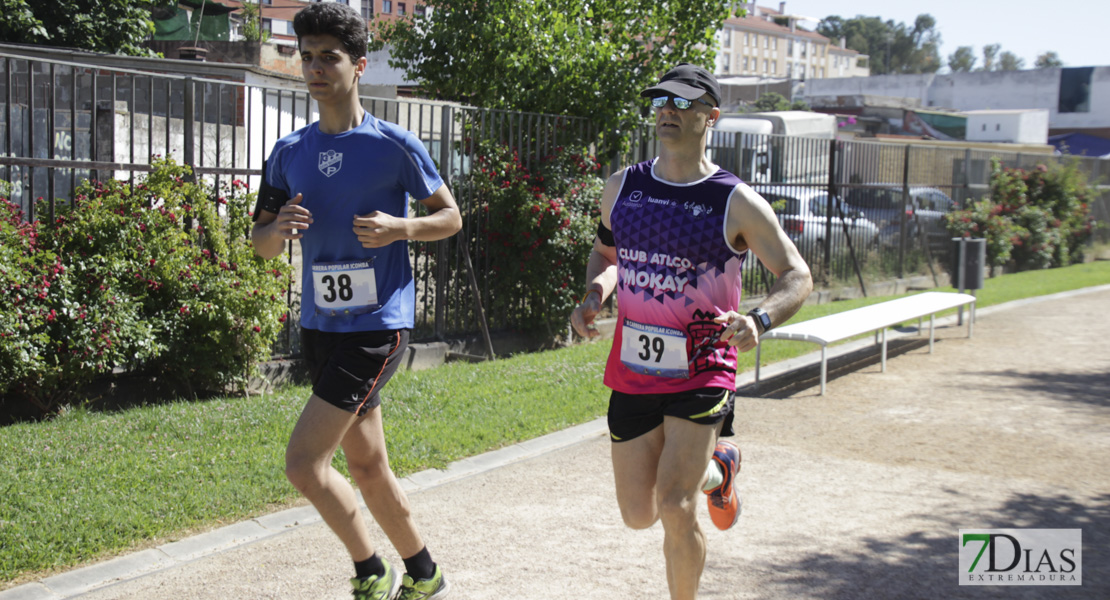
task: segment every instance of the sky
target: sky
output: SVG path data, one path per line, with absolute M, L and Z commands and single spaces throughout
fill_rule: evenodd
M 1055 51 L 1065 66 L 1110 66 L 1110 0 L 932 0 L 928 2 L 908 2 L 904 0 L 786 0 L 786 13 L 822 19 L 833 14 L 845 19 L 857 16 L 875 16 L 911 26 L 919 14 L 931 14 L 937 22 L 936 29 L 941 35 L 940 57 L 946 71 L 947 57 L 960 46 L 972 46 L 978 59 L 976 66 L 982 66 L 982 46 L 993 43 L 1001 44 L 1001 51 L 1010 51 L 1025 61 L 1025 68 L 1032 68 L 1037 56 L 1047 51 Z M 778 10 L 778 2 L 772 0 L 759 0 L 757 4 Z M 815 22 L 807 28 L 816 28 Z

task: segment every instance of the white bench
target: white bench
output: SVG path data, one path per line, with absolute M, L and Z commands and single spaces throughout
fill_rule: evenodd
M 974 313 L 976 297 L 968 294 L 940 292 L 925 292 L 814 319 L 786 325 L 762 334 L 756 350 L 756 362 L 755 381 L 758 386 L 760 375 L 760 351 L 764 342 L 773 339 L 812 342 L 821 345 L 821 363 L 820 394 L 825 395 L 827 374 L 827 348 L 829 344 L 874 331 L 881 337 L 882 351 L 882 372 L 886 370 L 887 347 L 886 328 L 917 318 L 919 334 L 923 317 L 929 316 L 929 352 L 933 353 L 934 343 L 935 313 L 970 304 L 970 314 L 967 322 L 969 339 L 973 331 Z

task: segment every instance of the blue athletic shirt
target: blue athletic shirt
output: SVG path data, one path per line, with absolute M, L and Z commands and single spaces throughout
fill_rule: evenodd
M 384 248 L 363 248 L 353 231 L 353 217 L 379 211 L 401 218 L 407 218 L 408 194 L 419 200 L 428 198 L 444 183 L 421 141 L 411 132 L 366 113 L 360 126 L 336 135 L 321 133 L 316 122 L 278 140 L 270 154 L 265 175 L 268 183 L 291 198 L 303 194 L 302 205 L 312 213 L 313 222 L 301 238 L 302 272 L 301 326 L 305 328 L 331 332 L 351 332 L 413 328 L 414 322 L 415 288 L 406 240 L 397 241 Z

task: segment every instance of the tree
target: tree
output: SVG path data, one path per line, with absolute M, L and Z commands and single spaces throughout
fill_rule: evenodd
M 155 32 L 150 13 L 151 8 L 166 1 L 163 0 L 0 0 L 0 41 L 14 43 L 37 44 L 131 55 L 153 55 L 141 44 Z
M 762 112 L 779 111 L 796 110 L 809 111 L 810 107 L 804 102 L 799 100 L 792 102 L 777 92 L 768 92 L 761 95 L 751 106 L 752 112 Z
M 997 70 L 996 60 L 1001 49 L 999 44 L 996 43 L 983 46 L 982 50 L 983 58 L 983 66 L 978 70 L 983 71 L 990 71 Z
M 589 117 L 623 136 L 646 116 L 648 103 L 639 101 L 639 93 L 673 65 L 683 61 L 712 67 L 715 51 L 715 36 L 728 12 L 725 3 L 660 2 L 647 4 L 633 0 L 601 0 L 585 3 L 574 0 L 428 0 L 426 14 L 384 23 L 374 32 L 371 51 L 391 46 L 390 66 L 404 69 L 408 78 L 419 82 L 422 93 L 435 98 L 466 103 L 481 107 Z
M 829 16 L 820 22 L 816 32 L 832 39 L 845 38 L 847 47 L 870 56 L 871 72 L 875 75 L 901 73 L 935 73 L 941 66 L 939 51 L 941 36 L 936 30 L 936 21 L 931 15 L 923 14 L 917 17 L 911 27 L 891 20 L 884 21 L 880 18 L 860 16 L 850 19 L 844 19 L 838 16 Z
M 243 20 L 243 24 L 240 30 L 241 34 L 245 40 L 255 42 L 264 43 L 270 39 L 270 32 L 262 28 L 262 0 L 260 0 L 256 3 L 252 3 L 248 0 L 243 2 L 240 13 Z
M 1038 69 L 1047 68 L 1055 68 L 1062 67 L 1064 63 L 1060 59 L 1055 51 L 1049 51 L 1042 54 L 1038 55 L 1033 66 Z
M 948 67 L 953 72 L 969 72 L 973 70 L 976 59 L 973 48 L 969 46 L 959 46 L 955 52 L 949 55 L 948 60 Z
M 1024 59 L 1019 58 L 1013 53 L 1009 51 L 1003 51 L 999 58 L 998 71 L 1012 71 L 1021 70 L 1024 66 Z

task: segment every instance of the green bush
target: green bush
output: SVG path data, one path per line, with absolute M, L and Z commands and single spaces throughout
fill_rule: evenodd
M 491 142 L 477 142 L 473 170 L 459 185 L 460 192 L 474 198 L 473 210 L 479 211 L 480 230 L 472 233 L 472 251 L 479 265 L 487 265 L 490 297 L 486 310 L 492 315 L 504 315 L 520 330 L 539 332 L 553 340 L 565 332 L 570 312 L 585 288 L 585 271 L 598 221 L 601 195 L 604 186 L 598 162 L 585 152 L 574 152 L 558 147 L 554 154 L 540 158 L 532 169 L 524 165 L 518 151 L 508 146 Z
M 152 374 L 173 381 L 184 394 L 202 390 L 224 390 L 242 385 L 267 353 L 287 316 L 283 295 L 288 283 L 289 267 L 280 260 L 264 261 L 254 255 L 249 239 L 251 195 L 240 180 L 225 186 L 221 196 L 209 196 L 209 190 L 189 181 L 190 170 L 167 159 L 158 161 L 146 180 L 133 185 L 116 180 L 82 185 L 71 207 L 61 208 L 54 222 L 23 223 L 18 210 L 5 199 L 0 230 L 0 325 L 5 333 L 0 339 L 0 394 L 50 414 L 66 403 L 79 402 L 77 392 L 83 385 L 118 368 L 137 374 Z
M 948 232 L 954 236 L 986 238 L 987 242 L 987 260 L 993 274 L 994 267 L 1010 264 L 1018 271 L 1058 267 L 1080 262 L 1083 257 L 1083 246 L 1091 234 L 1089 203 L 1094 196 L 1086 180 L 1073 163 L 1049 167 L 1042 164 L 1031 170 L 1002 167 L 997 158 L 991 161 L 990 195 L 967 209 L 945 215 Z

